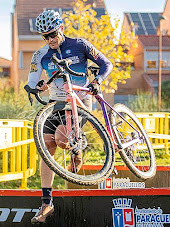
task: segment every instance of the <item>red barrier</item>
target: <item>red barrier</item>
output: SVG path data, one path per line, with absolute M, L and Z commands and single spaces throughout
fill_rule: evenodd
M 54 190 L 53 193 L 53 197 L 57 197 L 80 196 L 134 196 L 138 195 L 136 196 L 159 195 L 170 195 L 170 188 L 148 188 L 146 189 L 125 189 L 105 190 L 94 190 L 88 189 L 90 190 L 85 189 L 69 190 Z M 41 190 L 20 190 L 16 189 L 10 190 L 6 190 L 0 189 L 0 196 L 39 196 L 37 197 L 42 196 L 42 194 Z
M 144 189 L 126 189 L 104 190 L 92 190 L 88 189 L 70 190 L 53 190 L 53 201 L 55 208 L 54 216 L 48 218 L 43 226 L 46 227 L 87 227 L 124 227 L 122 226 L 139 227 L 144 226 L 151 227 L 160 226 L 166 227 L 170 226 L 170 211 L 169 207 L 170 201 L 170 188 L 148 188 Z M 41 190 L 6 190 L 0 189 L 0 227 L 14 227 L 25 226 L 30 227 L 32 226 L 30 221 L 37 211 L 41 203 Z

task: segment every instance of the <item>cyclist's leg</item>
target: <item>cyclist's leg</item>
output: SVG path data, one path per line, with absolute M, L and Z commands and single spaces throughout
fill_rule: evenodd
M 58 121 L 50 117 L 46 120 L 46 121 L 44 125 L 43 134 L 44 132 L 44 140 L 47 148 L 51 155 L 52 156 L 54 156 L 57 146 L 57 145 L 55 141 L 55 136 L 54 136 L 56 128 L 58 125 Z M 43 160 L 40 160 L 40 168 L 41 180 L 41 184 L 42 188 L 52 188 L 52 186 L 54 178 L 54 172 L 50 169 L 49 168 Z
M 56 130 L 55 133 L 55 141 L 56 145 L 63 149 L 68 149 L 70 148 L 68 139 L 67 134 L 67 130 L 66 125 L 59 125 Z
M 42 196 L 43 194 L 42 201 L 42 205 L 39 211 L 31 220 L 32 223 L 38 223 L 45 222 L 46 218 L 53 213 L 54 209 L 54 207 L 52 201 L 52 187 L 55 173 L 47 166 L 45 162 L 41 159 L 40 162 L 40 174 L 41 178 Z M 55 141 L 55 132 L 56 128 L 58 125 L 58 121 L 55 120 L 49 117 L 45 123 L 43 131 L 44 140 L 47 148 L 53 158 L 54 155 L 57 147 L 57 145 Z
M 63 149 L 68 149 L 70 148 L 68 142 L 67 130 L 66 125 L 66 121 L 67 120 L 63 119 L 63 123 L 62 125 L 58 125 L 58 126 L 55 131 L 55 141 L 56 145 L 62 148 Z M 87 98 L 86 98 L 83 100 L 82 100 L 85 105 L 90 112 L 92 109 L 92 98 L 91 96 Z M 65 113 L 61 111 L 61 115 L 64 115 Z
M 44 188 L 52 188 L 53 181 L 54 179 L 54 175 L 55 175 L 53 171 L 47 166 L 45 162 L 41 159 L 40 162 L 40 169 L 41 183 L 41 187 Z M 45 143 L 52 157 L 53 155 L 54 157 L 54 154 L 56 150 L 57 146 L 55 142 L 54 135 L 55 134 L 44 134 L 44 137 Z
M 55 141 L 57 145 L 58 146 L 63 149 L 71 149 L 68 139 L 68 132 L 66 126 L 66 122 L 64 118 L 63 121 L 63 125 L 59 125 L 56 130 L 55 133 Z M 71 168 L 72 172 L 77 172 L 81 169 L 82 163 L 82 151 L 80 150 L 74 151 L 74 149 L 72 149 L 71 156 Z M 92 96 L 87 96 L 86 98 L 81 101 L 85 104 L 85 105 L 90 112 L 92 109 Z M 82 122 L 80 124 L 83 128 L 83 126 L 86 122 L 86 119 L 78 119 Z
M 43 129 L 44 134 L 44 138 L 46 146 L 52 157 L 53 156 L 54 156 L 57 146 L 61 147 L 63 149 L 68 149 L 68 140 L 66 134 L 65 117 L 63 117 L 65 115 L 65 111 L 60 111 L 60 113 L 56 113 L 56 115 L 48 118 L 44 125 L 44 131 Z M 49 168 L 43 160 L 40 161 L 41 180 L 41 184 L 42 188 L 52 188 L 52 186 L 54 178 L 54 172 L 50 169 Z M 62 123 L 64 124 L 60 124 L 61 122 L 57 119 L 61 119 L 61 115 L 62 116 Z
M 54 206 L 52 202 L 52 187 L 55 173 L 50 169 L 42 159 L 40 159 L 40 172 L 41 180 L 42 196 L 43 194 L 42 201 L 42 206 L 41 206 L 39 211 L 31 220 L 32 223 L 41 223 L 45 222 L 46 218 L 54 212 Z M 57 145 L 56 145 L 54 137 L 54 134 L 49 134 L 51 133 L 45 134 L 44 132 L 44 137 L 45 143 L 48 149 L 51 154 L 53 157 L 56 150 Z

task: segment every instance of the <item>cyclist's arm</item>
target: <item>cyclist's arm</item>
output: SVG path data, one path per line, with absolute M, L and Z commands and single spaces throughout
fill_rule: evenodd
M 28 81 L 27 85 L 28 85 L 32 88 L 34 89 L 39 81 L 42 73 L 43 67 L 42 69 L 40 52 L 38 51 L 36 51 L 33 55 L 31 62 L 30 71 L 28 77 Z
M 110 73 L 113 67 L 112 63 L 99 51 L 90 43 L 86 40 L 82 39 L 83 45 L 85 52 L 87 58 L 91 60 L 99 66 L 100 68 L 98 75 L 96 76 L 96 80 L 97 78 L 99 84 L 101 84 L 107 77 Z

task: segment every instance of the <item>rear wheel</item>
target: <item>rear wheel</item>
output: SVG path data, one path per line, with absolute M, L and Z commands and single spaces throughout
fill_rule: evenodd
M 108 134 L 105 129 L 99 121 L 90 113 L 82 108 L 78 107 L 78 114 L 80 130 L 81 137 L 78 143 L 75 143 L 75 131 L 73 125 L 71 126 L 72 128 L 71 132 L 67 136 L 67 140 L 72 146 L 76 146 L 81 149 L 83 164 L 80 171 L 77 173 L 73 173 L 71 170 L 71 156 L 72 152 L 69 148 L 64 150 L 57 147 L 54 159 L 52 157 L 49 151 L 46 146 L 44 136 L 43 130 L 45 126 L 45 121 L 51 121 L 48 119 L 57 119 L 60 125 L 65 125 L 65 111 L 70 114 L 71 118 L 71 122 L 73 122 L 72 110 L 71 106 L 67 103 L 61 110 L 61 107 L 57 107 L 57 103 L 51 103 L 40 110 L 35 119 L 34 124 L 34 137 L 35 141 L 38 151 L 42 158 L 49 167 L 51 169 L 57 174 L 68 181 L 78 184 L 83 185 L 92 185 L 102 181 L 110 175 L 113 169 L 114 163 L 114 151 Z M 52 123 L 54 128 L 56 126 Z
M 156 172 L 156 163 L 155 154 L 150 141 L 147 134 L 138 118 L 135 115 L 130 109 L 125 106 L 121 104 L 117 104 L 113 107 L 118 113 L 126 119 L 126 121 L 130 123 L 133 127 L 132 127 L 127 123 L 123 120 L 113 111 L 110 112 L 110 119 L 112 126 L 117 126 L 112 128 L 116 132 L 120 139 L 122 144 L 126 144 L 125 143 L 134 139 L 138 139 L 139 138 L 138 142 L 126 148 L 119 151 L 121 157 L 129 169 L 138 177 L 144 180 L 148 179 L 154 176 Z M 136 130 L 133 129 L 135 128 Z

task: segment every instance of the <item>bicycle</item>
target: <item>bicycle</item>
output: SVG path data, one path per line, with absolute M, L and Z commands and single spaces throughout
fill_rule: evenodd
M 116 169 L 114 166 L 115 152 L 115 148 L 129 169 L 138 177 L 143 180 L 149 179 L 155 175 L 156 171 L 156 164 L 154 151 L 146 132 L 138 119 L 132 111 L 126 106 L 121 104 L 117 104 L 113 107 L 105 101 L 99 87 L 97 89 L 93 89 L 90 87 L 83 87 L 75 85 L 71 83 L 69 74 L 77 76 L 85 76 L 85 74 L 72 71 L 69 67 L 71 60 L 59 60 L 54 56 L 50 59 L 58 69 L 48 81 L 47 85 L 58 78 L 62 78 L 64 82 L 64 90 L 66 93 L 66 102 L 56 102 L 48 103 L 42 100 L 40 96 L 41 91 L 37 89 L 34 89 L 34 94 L 37 100 L 45 106 L 38 113 L 34 121 L 34 139 L 39 153 L 44 161 L 48 166 L 52 170 L 61 177 L 66 180 L 81 185 L 93 185 L 98 183 L 110 176 L 112 172 L 117 173 Z M 58 147 L 54 159 L 53 159 L 45 144 L 43 130 L 45 126 L 45 122 L 49 121 L 54 126 L 51 119 L 55 119 L 66 128 L 65 135 L 71 149 L 67 149 L 63 150 Z M 82 91 L 87 93 L 93 95 L 102 107 L 103 115 L 105 120 L 106 128 L 105 128 L 98 119 L 87 110 L 75 91 Z M 81 149 L 83 156 L 83 164 L 79 173 L 72 173 L 70 166 L 70 156 L 75 155 L 75 151 Z M 98 68 L 92 66 L 91 69 L 92 73 L 96 74 Z M 32 98 L 28 92 L 30 101 L 32 102 Z

